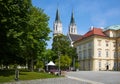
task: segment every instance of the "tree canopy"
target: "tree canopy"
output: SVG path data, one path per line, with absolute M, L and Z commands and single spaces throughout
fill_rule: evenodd
M 17 0 L 1 0 L 0 3 L 1 8 L 0 9 L 0 47 L 1 45 L 0 50 L 0 54 L 1 60 L 0 60 L 2 63 L 7 65 L 13 62 L 13 63 L 18 62 L 20 62 L 20 58 L 22 60 L 20 57 L 19 55 L 18 57 L 21 48 L 20 45 L 21 45 L 21 41 L 22 37 L 21 36 L 23 33 L 24 28 L 28 27 L 27 26 L 27 21 L 29 20 L 27 14 L 28 16 L 28 9 L 30 8 L 31 4 L 29 0 L 23 0 L 25 1 Z M 17 60 L 19 59 L 19 61 L 15 61 Z
M 77 59 L 76 49 L 75 48 L 70 46 L 70 43 L 67 37 L 67 36 L 60 34 L 62 35 L 58 35 L 53 38 L 53 40 L 52 49 L 54 53 L 53 57 L 53 61 L 54 60 L 58 59 L 57 60 L 59 59 L 59 55 L 62 56 L 68 56 L 70 60 L 71 58 L 72 61 L 71 66 L 75 65 L 74 64 L 73 61 L 74 63 L 74 59 Z
M 70 44 L 69 40 L 68 40 L 67 36 L 60 34 L 62 35 L 58 35 L 53 38 L 52 50 L 53 50 L 55 54 L 54 57 L 54 58 L 58 58 L 57 55 L 58 57 L 58 53 L 59 51 L 61 55 L 68 55 L 70 58 L 75 57 L 76 57 L 76 53 L 75 48 L 71 47 Z
M 58 59 L 55 60 L 56 65 L 59 66 L 59 60 L 60 62 L 60 66 L 62 70 L 67 70 L 68 68 L 68 71 L 72 61 L 69 56 L 65 55 L 66 56 L 61 55 L 60 58 L 60 60 Z
M 1 6 L 0 13 L 0 64 L 7 65 L 16 63 L 19 64 L 25 64 L 25 61 L 31 62 L 31 69 L 33 69 L 33 66 L 34 62 L 38 57 L 44 50 L 47 44 L 46 41 L 50 39 L 49 35 L 50 31 L 50 29 L 48 26 L 49 17 L 46 15 L 42 9 L 32 6 L 31 1 L 32 0 L 1 0 L 0 3 L 0 8 Z

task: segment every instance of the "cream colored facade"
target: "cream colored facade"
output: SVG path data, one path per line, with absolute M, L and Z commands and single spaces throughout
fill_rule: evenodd
M 104 33 L 108 36 L 105 36 L 93 35 L 85 38 L 79 41 L 74 43 L 74 47 L 76 47 L 78 56 L 78 59 L 80 63 L 80 70 L 91 70 L 95 71 L 106 70 L 120 70 L 120 30 L 114 31 L 115 30 L 111 30 L 107 31 L 104 31 Z
M 115 64 L 116 66 L 114 67 L 118 67 L 114 70 L 119 70 L 120 72 L 120 30 L 117 31 L 117 35 L 116 42 L 117 40 L 116 44 L 117 44 L 116 48 L 117 56 L 115 58 Z
M 97 70 L 95 71 L 102 70 L 106 70 L 107 65 L 109 68 L 109 70 L 113 70 L 114 66 L 114 54 L 115 50 L 114 43 L 116 41 L 108 38 L 104 38 L 99 36 L 92 36 L 94 37 L 90 37 L 86 39 L 82 40 L 82 42 L 78 43 L 77 46 L 77 51 L 80 63 L 80 69 L 83 70 Z M 106 42 L 108 42 L 109 41 L 108 45 Z M 100 43 L 98 42 L 101 41 Z M 109 46 L 106 46 L 107 45 Z
M 108 68 L 108 70 L 113 70 L 114 68 L 114 63 L 115 49 L 115 45 L 114 47 L 115 43 L 114 45 L 115 41 L 114 39 L 110 39 L 105 37 L 101 38 L 99 37 L 95 37 L 94 40 L 94 53 L 93 60 L 94 58 L 93 65 L 94 63 L 93 70 L 107 70 L 107 66 Z

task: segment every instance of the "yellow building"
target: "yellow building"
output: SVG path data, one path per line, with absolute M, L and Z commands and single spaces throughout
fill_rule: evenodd
M 120 68 L 120 25 L 114 25 L 116 26 L 111 26 L 107 27 L 103 30 L 104 29 L 96 28 L 92 27 L 88 32 L 76 41 L 74 43 L 74 47 L 76 47 L 78 56 L 78 59 L 80 63 L 80 70 L 96 70 L 94 71 L 103 70 L 116 70 L 120 69 L 119 66 Z

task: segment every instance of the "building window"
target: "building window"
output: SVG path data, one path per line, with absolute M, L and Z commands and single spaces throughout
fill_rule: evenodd
M 88 49 L 88 56 L 91 57 L 92 55 L 92 50 L 90 49 Z
M 101 50 L 98 50 L 98 57 L 101 57 Z
M 118 52 L 118 57 L 120 57 L 120 52 Z
M 117 68 L 117 63 L 114 63 L 114 70 L 118 69 Z
M 99 70 L 101 70 L 101 61 L 99 61 L 98 67 L 99 65 Z
M 57 24 L 56 26 L 56 32 L 57 30 Z
M 71 28 L 71 33 L 73 33 L 73 28 Z
M 120 47 L 120 43 L 118 43 L 118 47 Z
M 113 47 L 117 46 L 116 45 L 114 41 L 113 43 Z
M 106 65 L 109 65 L 109 61 L 106 61 Z
M 79 46 L 79 50 L 81 50 L 81 46 Z
M 85 49 L 83 52 L 84 60 L 86 58 L 86 54 L 87 54 Z
M 101 62 L 99 60 L 99 67 L 101 67 Z
M 83 59 L 82 57 L 82 53 L 83 52 L 79 51 L 79 60 L 80 58 Z
M 117 65 L 117 63 L 114 63 L 115 68 Z
M 101 46 L 101 40 L 98 40 L 98 46 Z
M 114 52 L 114 57 L 116 57 L 116 52 L 114 50 L 113 54 Z
M 90 71 L 90 61 L 88 61 L 88 67 Z
M 109 55 L 109 53 L 107 49 L 106 51 L 106 57 L 110 56 Z
M 108 43 L 110 42 L 106 41 L 106 45 L 108 48 L 109 44 Z
M 91 47 L 91 43 L 88 43 L 88 47 Z
M 86 48 L 86 44 L 84 44 L 83 47 Z
M 74 34 L 75 32 L 75 27 L 74 29 Z

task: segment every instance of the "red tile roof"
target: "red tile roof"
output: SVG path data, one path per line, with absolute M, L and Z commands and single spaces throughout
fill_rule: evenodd
M 92 35 L 96 35 L 103 36 L 107 36 L 103 33 L 102 29 L 98 28 L 94 28 L 94 27 L 84 35 L 84 37 L 88 37 Z
M 92 29 L 85 34 L 84 33 L 83 37 L 81 37 L 75 42 L 77 42 L 87 37 L 95 35 L 101 36 L 105 37 L 106 36 L 103 32 L 101 28 L 97 28 L 93 27 Z

